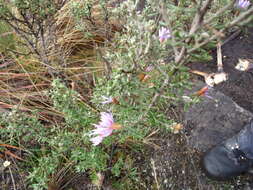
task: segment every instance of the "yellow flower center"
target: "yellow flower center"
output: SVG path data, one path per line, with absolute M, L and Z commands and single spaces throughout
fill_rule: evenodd
M 112 129 L 119 129 L 123 127 L 119 124 L 115 123 L 114 122 L 111 126 Z

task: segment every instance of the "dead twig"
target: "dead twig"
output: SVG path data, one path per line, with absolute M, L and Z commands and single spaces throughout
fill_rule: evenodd
M 4 147 L 11 148 L 19 150 L 25 150 L 19 147 L 7 144 L 0 144 L 0 146 Z
M 237 29 L 236 31 L 221 43 L 221 46 L 225 45 L 225 44 L 239 36 L 241 32 L 241 29 Z
M 6 150 L 5 152 L 4 150 L 4 154 L 8 155 L 21 161 L 23 161 L 25 160 L 20 157 L 16 155 L 8 150 Z
M 147 136 L 143 139 L 143 143 L 154 147 L 156 149 L 160 149 L 162 148 L 158 145 L 150 141 L 155 140 L 157 139 L 151 138 L 151 137 L 157 133 L 158 131 L 159 133 L 159 129 L 158 129 L 152 132 Z
M 205 27 L 211 31 L 213 32 L 211 33 L 214 33 L 217 37 L 222 38 L 226 37 L 225 36 L 225 34 L 208 25 L 205 25 Z
M 223 72 L 223 66 L 222 59 L 221 46 L 221 42 L 218 42 L 217 47 L 217 69 L 219 73 Z
M 156 184 L 157 190 L 160 190 L 160 186 L 157 176 L 155 164 L 155 162 L 151 157 L 151 163 L 153 171 Z
M 204 77 L 205 81 L 205 83 L 209 86 L 213 87 L 213 86 L 218 84 L 222 82 L 227 80 L 227 74 L 223 72 L 212 73 L 210 74 L 200 71 L 196 70 L 192 70 L 188 72 L 190 72 L 201 76 Z
M 25 180 L 23 179 L 24 177 L 22 174 L 22 173 L 19 168 L 17 164 L 15 159 L 11 157 L 12 161 L 12 162 L 13 169 L 15 167 L 16 172 L 14 173 L 19 175 L 19 177 L 20 181 L 21 180 L 22 184 L 23 188 L 22 186 L 22 190 L 26 190 L 27 189 L 25 184 Z
M 10 172 L 11 178 L 13 185 L 13 189 L 16 190 L 16 187 L 14 178 L 11 170 L 9 166 L 9 170 Z

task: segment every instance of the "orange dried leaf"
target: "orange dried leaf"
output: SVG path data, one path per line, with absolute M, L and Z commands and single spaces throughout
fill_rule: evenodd
M 112 103 L 119 105 L 119 101 L 115 98 L 113 98 Z
M 152 77 L 149 75 L 144 73 L 140 73 L 138 76 L 139 80 L 142 82 L 146 82 Z
M 200 90 L 195 93 L 195 95 L 200 96 L 202 96 L 207 92 L 208 88 L 207 86 L 204 87 L 200 89 Z
M 19 147 L 7 144 L 0 144 L 0 146 L 4 147 L 11 148 L 19 150 L 25 150 Z
M 147 74 L 141 73 L 137 75 L 139 76 L 138 77 L 141 82 L 142 82 L 146 75 Z

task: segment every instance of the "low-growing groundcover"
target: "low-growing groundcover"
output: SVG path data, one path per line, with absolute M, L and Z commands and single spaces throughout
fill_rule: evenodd
M 16 185 L 20 189 L 68 189 L 81 174 L 87 177 L 87 184 L 99 187 L 107 185 L 116 189 L 143 189 L 142 181 L 137 163 L 139 158 L 151 147 L 156 146 L 152 139 L 153 135 L 159 133 L 163 134 L 170 133 L 176 119 L 170 114 L 176 106 L 189 104 L 195 101 L 195 96 L 184 99 L 183 91 L 190 87 L 188 69 L 184 65 L 189 61 L 210 60 L 209 50 L 222 40 L 227 31 L 234 30 L 251 22 L 253 9 L 250 2 L 208 0 L 203 2 L 187 1 L 178 1 L 170 2 L 155 0 L 139 1 L 129 0 L 120 2 L 114 1 L 60 1 L 56 4 L 49 1 L 21 0 L 8 1 L 0 0 L 0 17 L 10 30 L 14 31 L 16 45 L 15 52 L 1 49 L 3 56 L 10 58 L 12 62 L 4 71 L 9 75 L 3 75 L 1 105 L 4 110 L 1 114 L 1 138 L 0 151 L 4 154 L 5 165 L 0 167 L 12 176 L 7 184 L 15 184 L 15 179 L 10 171 L 16 167 L 21 176 L 25 176 L 22 186 Z M 36 73 L 43 74 L 40 78 Z

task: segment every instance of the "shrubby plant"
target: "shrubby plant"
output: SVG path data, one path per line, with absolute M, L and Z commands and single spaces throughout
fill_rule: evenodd
M 4 0 L 0 0 L 0 19 L 6 23 L 22 40 L 23 44 L 28 51 L 23 51 L 23 53 L 33 53 L 39 60 L 45 64 L 50 64 L 50 53 L 52 53 L 52 48 L 60 52 L 59 48 L 56 45 L 56 35 L 55 37 L 56 29 L 55 19 L 54 17 L 58 10 L 62 8 L 66 2 L 65 0 L 56 1 L 52 1 L 24 0 L 14 0 L 10 1 Z
M 182 96 L 184 91 L 191 86 L 187 67 L 185 65 L 188 61 L 209 59 L 208 51 L 224 38 L 226 32 L 236 30 L 252 20 L 253 6 L 243 6 L 242 2 L 210 0 L 202 1 L 173 1 L 147 0 L 144 7 L 140 6 L 141 1 L 128 0 L 120 3 L 100 1 L 98 5 L 89 1 L 73 2 L 71 9 L 76 22 L 76 26 L 87 35 L 89 31 L 86 27 L 96 22 L 92 11 L 99 6 L 103 11 L 105 21 L 113 17 L 118 19 L 119 28 L 111 40 L 104 40 L 104 47 L 98 47 L 94 42 L 95 49 L 98 53 L 98 57 L 104 64 L 103 74 L 93 74 L 93 84 L 92 93 L 84 100 L 80 91 L 76 91 L 74 87 L 63 78 L 55 78 L 46 95 L 51 101 L 52 107 L 59 117 L 54 117 L 57 121 L 52 124 L 46 124 L 41 121 L 38 112 L 26 113 L 20 113 L 19 107 L 8 113 L 2 114 L 0 122 L 5 128 L 0 131 L 4 143 L 20 146 L 26 150 L 24 166 L 29 168 L 28 184 L 35 189 L 43 189 L 49 185 L 62 186 L 63 181 L 52 180 L 57 174 L 59 167 L 68 168 L 65 174 L 86 172 L 94 182 L 100 179 L 100 186 L 103 182 L 101 178 L 110 179 L 116 187 L 132 189 L 140 184 L 138 180 L 138 169 L 134 167 L 135 155 L 145 150 L 144 145 L 153 145 L 149 139 L 150 135 L 158 131 L 169 132 L 174 119 L 167 113 L 169 109 L 179 104 L 186 104 Z M 33 12 L 24 14 L 25 18 L 35 15 L 39 22 L 44 24 L 44 19 L 53 18 L 58 10 L 39 1 L 13 1 L 12 6 L 17 6 L 20 10 L 25 9 Z M 0 14 L 11 27 L 16 27 L 8 19 L 11 13 L 4 1 L 0 1 Z M 43 29 L 44 25 L 39 25 L 30 29 L 28 20 L 25 34 L 18 34 L 28 36 L 26 42 L 30 46 L 29 40 L 37 37 L 28 32 L 36 31 L 40 34 Z M 48 61 L 49 56 L 46 52 L 38 55 L 43 57 L 42 61 Z M 47 32 L 42 34 L 38 38 L 46 37 Z M 89 20 L 89 24 L 81 22 Z M 34 6 L 27 7 L 29 3 Z

